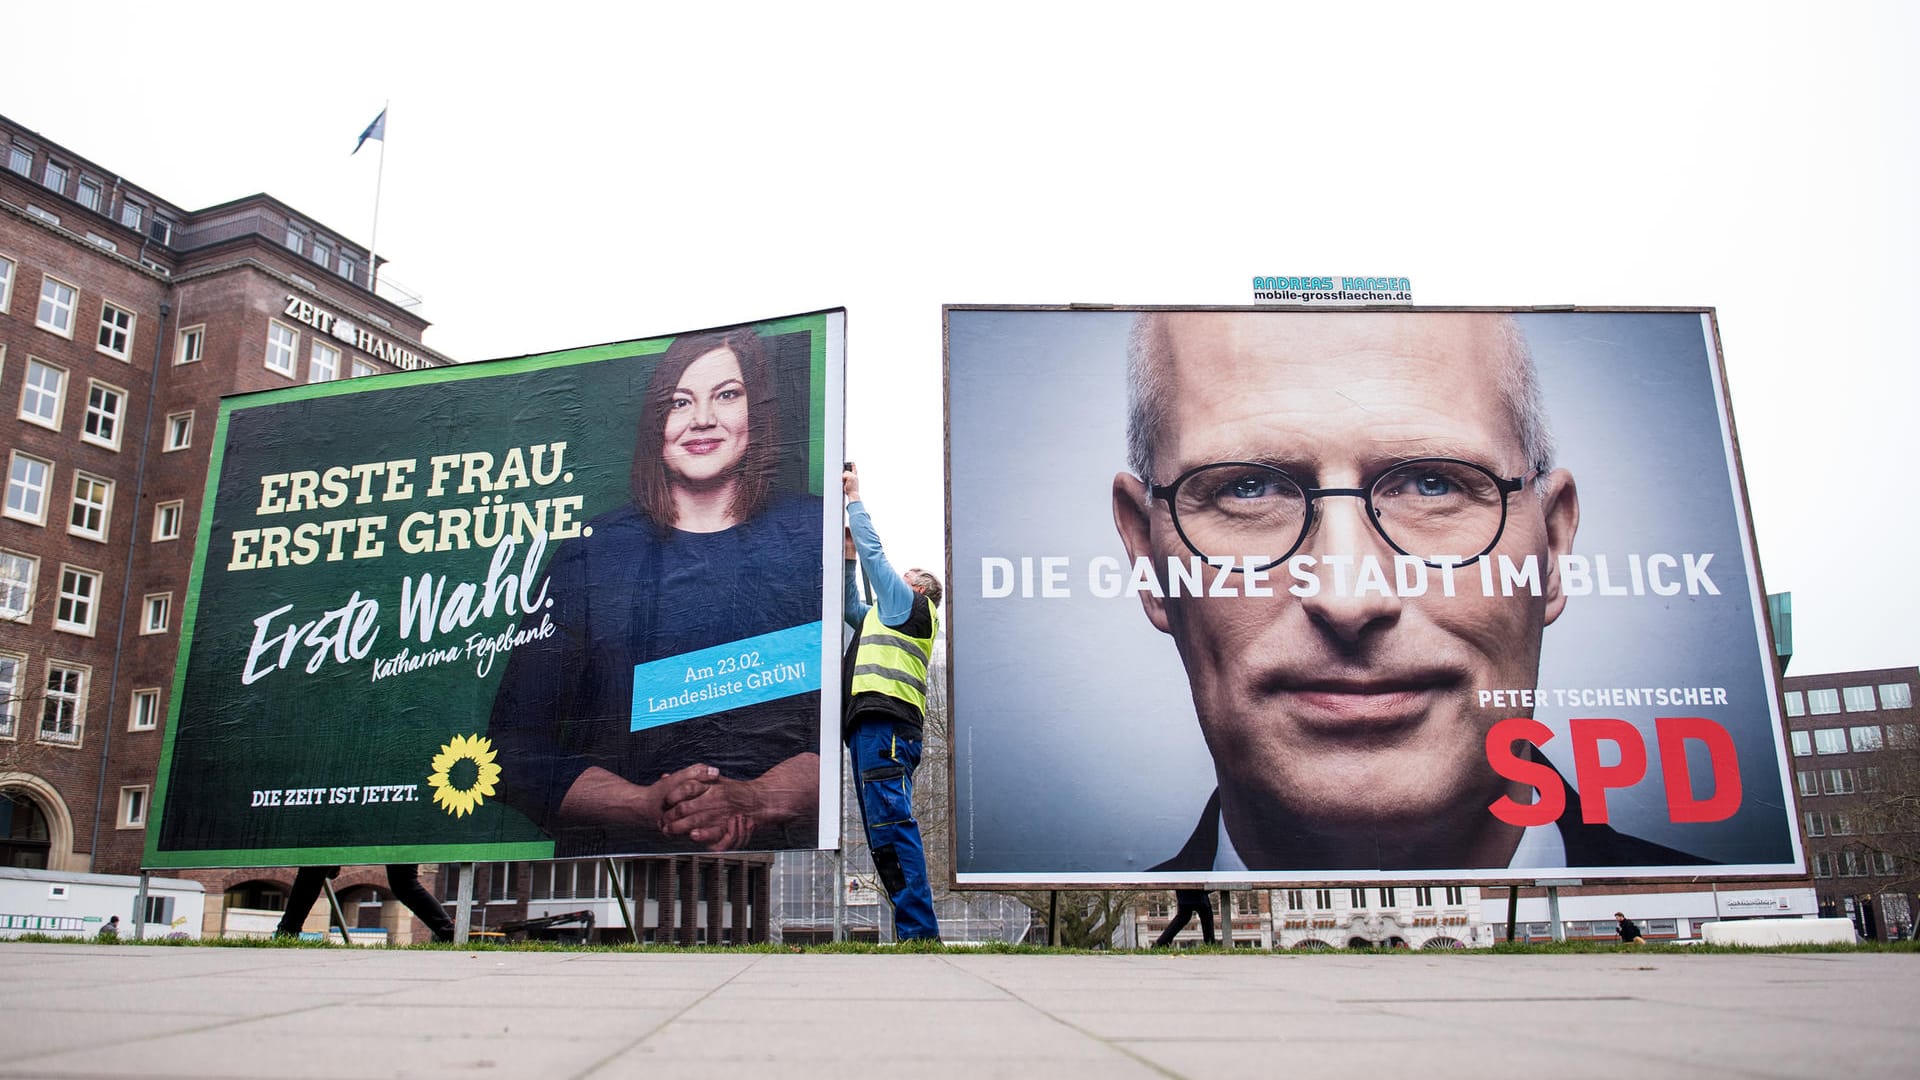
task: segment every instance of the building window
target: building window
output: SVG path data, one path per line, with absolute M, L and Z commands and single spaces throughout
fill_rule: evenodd
M 1840 870 L 1841 876 L 1856 877 L 1865 875 L 1865 862 L 1860 851 L 1849 849 L 1840 853 Z
M 1811 737 L 1809 732 L 1802 730 L 1794 730 L 1789 733 L 1793 755 L 1799 757 L 1812 755 Z
M 134 731 L 154 730 L 158 727 L 160 711 L 160 699 L 161 691 L 157 688 L 134 690 L 132 698 L 132 707 L 129 722 L 129 730 Z
M 11 460 L 4 512 L 5 516 L 42 526 L 45 521 L 48 488 L 52 477 L 52 463 L 15 451 Z
M 1289 911 L 1305 911 L 1305 899 L 1304 890 L 1298 889 L 1288 889 L 1286 893 L 1286 904 Z
M 112 481 L 81 472 L 75 472 L 68 532 L 74 535 L 105 542 L 107 537 L 114 485 Z
M 58 193 L 64 194 L 71 173 L 68 168 L 48 159 L 43 171 L 42 184 L 48 189 Z
M 178 365 L 196 362 L 202 359 L 205 339 L 205 326 L 201 325 L 182 329 L 178 335 L 174 363 Z
M 1906 709 L 1912 706 L 1911 686 L 1906 683 L 1880 684 L 1878 688 L 1881 709 Z M 5 309 L 4 292 L 0 292 L 0 311 Z
M 266 368 L 291 377 L 295 372 L 297 362 L 298 332 L 276 321 L 271 320 L 265 358 Z
M 1819 792 L 1818 772 L 1811 770 L 1802 770 L 1797 772 L 1797 778 L 1799 794 L 1804 797 L 1818 796 Z
M 310 359 L 308 383 L 314 383 L 330 381 L 338 377 L 342 352 L 323 341 L 315 339 Z
M 1847 752 L 1846 735 L 1845 730 L 1840 728 L 1831 728 L 1827 729 L 1816 729 L 1813 733 L 1816 752 L 1822 755 L 1837 754 Z
M 1859 788 L 1860 792 L 1875 792 L 1881 789 L 1881 771 L 1879 766 L 1866 766 L 1858 770 Z
M 1417 907 L 1428 908 L 1433 907 L 1433 889 L 1429 887 L 1414 887 L 1414 902 Z
M 149 232 L 150 237 L 156 242 L 164 246 L 170 246 L 173 223 L 156 214 L 152 219 Z
M 18 414 L 20 419 L 58 431 L 63 407 L 67 372 L 59 367 L 29 356 L 23 382 Z
M 350 281 L 356 280 L 357 268 L 354 260 L 347 253 L 343 252 L 339 255 L 336 269 L 340 276 Z
M 488 864 L 488 884 L 487 901 L 492 902 L 509 902 L 515 900 L 515 869 L 517 864 L 506 862 Z
M 142 628 L 140 632 L 144 635 L 165 633 L 169 628 L 171 593 L 147 594 L 144 599 Z
M 1810 712 L 1815 715 L 1824 715 L 1840 713 L 1839 691 L 1835 689 L 1824 689 L 1822 690 L 1808 690 L 1807 695 Z
M 1848 731 L 1851 747 L 1854 752 L 1876 751 L 1882 749 L 1881 728 L 1877 725 L 1852 726 Z
M 120 807 L 118 827 L 127 829 L 144 827 L 149 789 L 146 785 L 120 788 Z
M 102 208 L 102 198 L 103 190 L 98 181 L 83 176 L 80 180 L 77 191 L 77 201 L 91 210 L 99 213 Z
M 1397 906 L 1397 890 L 1393 888 L 1379 888 L 1380 907 L 1385 908 L 1393 908 Z
M 1324 911 L 1331 910 L 1333 906 L 1332 889 L 1315 889 L 1315 910 Z
M 79 567 L 63 565 L 53 627 L 69 632 L 91 637 L 94 632 L 101 578 L 98 573 Z
M 156 505 L 152 540 L 157 541 L 166 541 L 178 539 L 181 532 L 184 504 L 182 499 Z
M 119 450 L 121 431 L 121 418 L 126 399 L 124 390 L 90 379 L 86 413 L 83 423 L 82 440 L 115 451 Z
M 1825 814 L 1815 811 L 1805 813 L 1806 835 L 1810 837 L 1822 837 L 1826 835 L 1825 822 Z
M 43 285 L 36 315 L 36 324 L 43 329 L 69 339 L 73 336 L 74 316 L 78 298 L 78 288 L 57 278 L 43 275 Z
M 135 321 L 135 314 L 108 302 L 103 302 L 97 344 L 98 350 L 117 359 L 128 360 Z
M 135 230 L 139 230 L 142 223 L 144 208 L 139 204 L 129 200 L 122 203 L 120 213 L 120 221 L 122 225 Z
M 1912 749 L 1920 747 L 1920 729 L 1913 723 L 1886 724 L 1885 731 L 1887 747 L 1893 749 Z
M 86 240 L 109 252 L 118 253 L 118 246 L 116 242 L 106 237 L 88 230 L 85 235 Z
M 1444 901 L 1449 906 L 1460 906 L 1464 904 L 1464 891 L 1462 887 L 1444 887 Z
M 1354 909 L 1364 909 L 1366 906 L 1366 899 L 1367 891 L 1363 888 L 1350 889 L 1350 907 Z
M 21 712 L 20 705 L 24 692 L 22 681 L 26 665 L 26 657 L 18 654 L 0 653 L 0 739 L 12 739 L 17 737 L 17 721 Z
M 30 177 L 31 173 L 33 156 L 31 150 L 18 144 L 9 145 L 8 168 L 12 171 L 24 177 Z
M 49 660 L 39 737 L 41 741 L 78 747 L 83 729 L 86 688 L 89 671 L 85 666 Z
M 1821 770 L 1822 787 L 1823 793 L 1829 795 L 1843 795 L 1852 794 L 1856 791 L 1855 776 L 1852 770 L 1835 768 Z
M 1835 856 L 1831 853 L 1815 853 L 1813 857 L 1814 876 L 1822 878 L 1830 878 L 1835 876 Z
M 324 242 L 316 238 L 310 254 L 312 261 L 323 268 L 329 265 L 331 258 L 331 251 Z
M 289 225 L 286 231 L 284 244 L 289 250 L 297 254 L 302 252 L 304 247 L 304 236 L 295 226 Z
M 1871 857 L 1872 870 L 1874 874 L 1884 876 L 1896 873 L 1895 856 L 1887 852 L 1872 852 Z
M 1836 811 L 1829 814 L 1827 822 L 1830 834 L 1835 836 L 1850 835 L 1854 834 L 1856 830 L 1849 814 L 1843 811 Z
M 167 417 L 166 438 L 163 452 L 175 451 L 187 448 L 191 445 L 193 422 L 193 412 L 171 414 Z
M 16 264 L 13 260 L 5 257 L 0 257 L 0 312 L 5 312 L 9 309 L 15 268 Z
M 29 621 L 34 598 L 34 591 L 37 574 L 37 559 L 26 554 L 0 550 L 0 618 L 25 622 Z
M 366 361 L 355 359 L 351 363 L 352 376 L 356 378 L 376 374 L 377 370 L 374 365 Z
M 1805 705 L 1803 693 L 1799 691 L 1789 691 L 1784 694 L 1786 713 L 1789 717 L 1798 717 L 1805 715 Z
M 1873 711 L 1876 707 L 1874 689 L 1870 686 L 1848 686 L 1843 691 L 1845 712 Z

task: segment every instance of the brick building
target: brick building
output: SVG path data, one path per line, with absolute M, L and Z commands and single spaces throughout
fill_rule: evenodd
M 419 299 L 374 276 L 368 250 L 265 193 L 191 212 L 0 116 L 0 397 L 8 479 L 0 525 L 0 865 L 115 874 L 137 873 L 179 646 L 179 630 L 220 398 L 229 394 L 453 363 L 424 344 Z M 620 872 L 648 940 L 718 943 L 768 938 L 770 854 L 622 860 Z M 604 860 L 479 865 L 475 885 L 474 928 L 581 908 L 595 911 L 595 940 L 626 939 Z M 183 871 L 206 887 L 205 934 L 265 935 L 283 911 L 290 868 Z M 334 882 L 348 924 L 422 941 L 426 933 L 390 895 L 381 867 L 348 867 Z M 455 867 L 439 868 L 439 895 L 455 896 Z M 329 914 L 323 901 L 309 916 L 308 930 L 324 930 Z
M 412 298 L 370 281 L 370 253 L 334 230 L 263 193 L 191 212 L 11 120 L 0 117 L 0 413 L 7 481 L 0 521 L 0 863 L 57 870 L 127 873 L 137 871 L 164 723 L 219 399 L 227 394 L 451 363 L 420 340 L 427 327 Z M 223 890 L 271 894 L 289 875 L 251 872 L 206 875 L 211 925 Z
M 224 394 L 452 363 L 419 340 L 428 325 L 412 299 L 372 285 L 368 250 L 265 193 L 192 212 L 0 116 L 0 403 L 6 407 L 6 503 L 0 509 L 0 862 L 63 871 L 132 872 L 138 868 L 175 660 L 215 420 Z M 206 874 L 214 923 L 221 889 L 234 874 Z M 289 874 L 251 874 L 269 895 Z
M 1920 789 L 1920 719 L 1912 698 L 1920 669 L 1908 667 L 1789 677 L 1783 681 L 1785 707 L 1802 829 L 1822 914 L 1852 916 L 1864 937 L 1909 936 L 1913 930 L 1920 871 L 1912 857 L 1920 851 L 1920 816 L 1912 804 Z

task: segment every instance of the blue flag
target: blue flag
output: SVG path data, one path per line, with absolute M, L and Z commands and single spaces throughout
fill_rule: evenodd
M 386 110 L 384 107 L 381 112 L 367 127 L 361 134 L 352 153 L 356 154 L 363 144 L 370 139 L 384 141 L 384 131 Z

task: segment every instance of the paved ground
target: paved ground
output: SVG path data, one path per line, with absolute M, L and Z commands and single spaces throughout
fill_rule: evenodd
M 1594 955 L 1150 956 L 592 954 L 41 945 L 0 943 L 0 1077 L 499 1077 L 862 1076 L 877 1067 L 901 1076 L 1194 1077 L 1344 1076 L 1469 1077 L 1910 1077 L 1920 1073 L 1920 956 L 1910 954 L 1676 955 L 1654 952 Z

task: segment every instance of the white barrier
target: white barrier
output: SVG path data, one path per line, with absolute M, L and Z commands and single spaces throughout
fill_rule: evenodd
M 1802 918 L 1798 919 L 1762 919 L 1713 922 L 1702 927 L 1703 940 L 1708 944 L 1759 947 L 1811 944 L 1855 944 L 1856 936 L 1851 920 L 1844 918 Z

